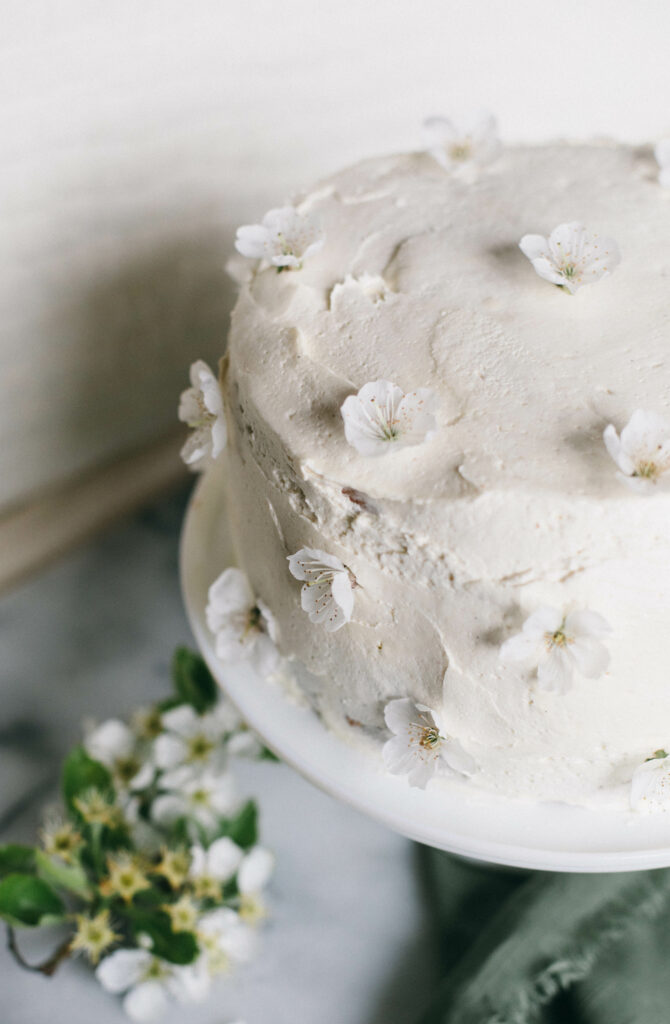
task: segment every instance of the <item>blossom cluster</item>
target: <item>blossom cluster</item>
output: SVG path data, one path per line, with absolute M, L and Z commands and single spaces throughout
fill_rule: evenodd
M 204 1000 L 215 978 L 254 954 L 257 924 L 265 915 L 263 891 L 273 870 L 274 855 L 258 844 L 257 807 L 253 800 L 242 801 L 237 794 L 230 759 L 241 754 L 259 758 L 267 754 L 219 691 L 203 660 L 181 647 L 173 659 L 174 696 L 134 715 L 129 723 L 114 718 L 87 730 L 82 744 L 69 753 L 62 774 L 63 809 L 48 814 L 37 847 L 10 844 L 0 848 L 0 916 L 9 924 L 15 957 L 25 966 L 13 929 L 59 923 L 67 929 L 67 937 L 51 959 L 35 968 L 49 975 L 61 960 L 81 953 L 94 965 L 97 979 L 108 992 L 122 994 L 124 1010 L 133 1021 L 154 1021 L 173 1000 L 183 1004 Z

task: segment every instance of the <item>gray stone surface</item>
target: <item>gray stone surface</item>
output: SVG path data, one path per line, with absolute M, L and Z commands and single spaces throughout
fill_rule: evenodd
M 219 984 L 205 1006 L 169 1013 L 165 1024 L 222 1024 L 242 1018 L 247 1024 L 412 1024 L 435 979 L 436 967 L 430 930 L 422 904 L 416 847 L 313 788 L 285 766 L 264 763 L 239 765 L 240 786 L 261 799 L 263 840 L 277 852 L 278 868 L 271 889 L 271 917 L 265 928 L 259 958 Z M 181 606 L 177 577 L 177 539 L 186 496 L 181 495 L 156 504 L 2 599 L 0 606 L 0 641 L 3 675 L 0 729 L 0 841 L 32 839 L 43 807 L 56 798 L 58 766 L 68 747 L 78 739 L 81 720 L 125 713 L 166 693 L 170 655 L 176 643 L 192 642 Z M 82 962 L 66 964 L 51 981 L 21 971 L 0 948 L 1 1024 L 118 1024 L 125 1019 L 117 1000 L 101 991 Z

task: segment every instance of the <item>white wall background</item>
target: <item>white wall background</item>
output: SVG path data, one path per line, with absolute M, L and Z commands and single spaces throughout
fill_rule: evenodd
M 224 0 L 59 0 L 0 0 L 0 507 L 14 503 L 55 481 L 158 435 L 174 423 L 176 401 L 192 358 L 200 354 L 213 361 L 222 348 L 232 294 L 222 272 L 234 229 L 326 171 L 377 151 L 416 148 L 423 116 L 488 107 L 498 112 L 503 136 L 509 140 L 607 134 L 638 142 L 670 131 L 670 7 L 665 0 L 564 0 L 556 5 L 544 0 Z

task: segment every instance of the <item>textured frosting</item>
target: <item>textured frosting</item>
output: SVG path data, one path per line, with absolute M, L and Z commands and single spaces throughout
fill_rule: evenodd
M 670 417 L 670 205 L 647 155 L 615 144 L 560 145 L 511 148 L 472 182 L 453 178 L 429 156 L 413 154 L 366 161 L 327 180 L 297 202 L 321 220 L 327 243 L 300 270 L 281 273 L 250 264 L 233 316 L 223 384 L 229 415 L 228 471 L 233 483 L 233 526 L 240 563 L 280 624 L 281 648 L 307 697 L 331 726 L 372 743 L 384 739 L 383 706 L 392 697 L 409 696 L 443 710 L 450 729 L 480 763 L 473 784 L 520 796 L 585 802 L 626 782 L 637 764 L 659 747 L 670 748 L 670 658 L 670 493 L 641 497 L 621 483 L 601 438 L 607 423 L 620 429 L 638 407 Z M 595 609 L 612 624 L 610 670 L 597 681 L 578 677 L 567 695 L 543 692 L 521 669 L 499 664 L 500 644 L 540 605 Z M 393 381 L 407 391 L 427 386 L 438 394 L 437 433 L 427 443 L 374 458 L 362 456 L 345 441 L 340 406 L 347 396 L 378 377 Z M 548 234 L 557 224 L 574 219 L 618 242 L 623 261 L 611 276 L 571 296 L 538 277 L 517 246 L 524 233 Z M 300 607 L 300 587 L 288 572 L 286 556 L 302 547 L 322 548 L 349 565 L 359 583 L 352 622 L 331 635 L 311 623 Z

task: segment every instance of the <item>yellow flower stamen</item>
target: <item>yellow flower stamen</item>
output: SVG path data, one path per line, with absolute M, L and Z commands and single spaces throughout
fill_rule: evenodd
M 241 894 L 238 911 L 240 918 L 250 925 L 255 925 L 260 921 L 267 917 L 267 910 L 264 903 L 258 895 L 254 893 Z
M 78 859 L 77 855 L 83 841 L 80 832 L 68 821 L 48 823 L 42 831 L 40 838 L 45 852 L 50 856 L 56 856 L 66 863 L 75 864 Z
M 122 898 L 126 903 L 130 903 L 136 894 L 150 887 L 150 882 L 143 870 L 144 864 L 140 865 L 137 858 L 128 853 L 123 853 L 116 856 L 108 856 L 107 862 L 108 877 L 101 882 L 99 887 L 103 895 L 111 896 L 116 895 Z
M 182 931 L 194 931 L 198 917 L 198 906 L 188 895 L 184 895 L 173 904 L 167 904 L 163 906 L 163 910 L 167 913 L 171 920 L 173 931 L 177 932 Z
M 92 788 L 87 790 L 79 797 L 75 798 L 74 805 L 87 823 L 105 825 L 112 827 L 120 825 L 123 819 L 120 809 L 111 799 L 98 789 Z
M 74 936 L 70 944 L 70 948 L 73 953 L 79 951 L 85 953 L 92 964 L 96 964 L 103 952 L 122 937 L 115 933 L 109 922 L 110 913 L 107 908 L 93 917 L 88 917 L 84 915 L 76 915 L 77 928 Z
M 191 859 L 187 850 L 183 848 L 175 850 L 169 850 L 164 847 L 161 851 L 161 861 L 152 869 L 154 873 L 161 875 L 167 880 L 172 889 L 178 889 L 183 885 L 188 875 Z

